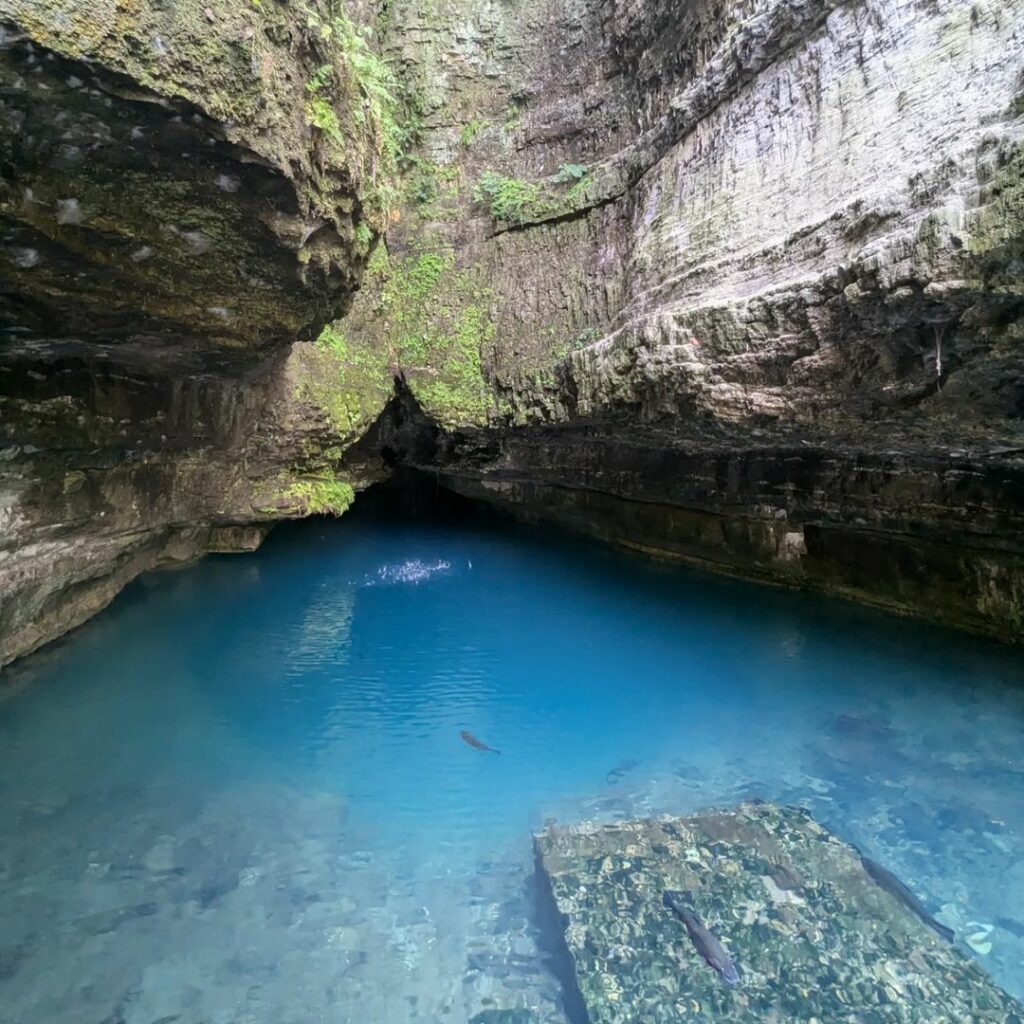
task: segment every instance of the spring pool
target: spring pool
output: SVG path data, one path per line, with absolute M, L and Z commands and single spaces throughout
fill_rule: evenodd
M 567 1020 L 546 934 L 536 913 L 530 833 L 546 820 L 616 819 L 727 804 L 752 796 L 809 807 L 821 822 L 898 872 L 1004 989 L 1024 997 L 1024 670 L 1019 651 L 834 601 L 746 584 L 656 563 L 577 539 L 488 520 L 383 518 L 357 509 L 340 521 L 313 520 L 278 528 L 257 554 L 209 558 L 191 569 L 145 577 L 78 633 L 8 670 L 0 694 L 0 1017 L 2 1024 L 252 1024 L 466 1022 L 488 1008 L 528 1007 L 538 1022 Z M 502 753 L 476 750 L 459 737 L 464 729 Z

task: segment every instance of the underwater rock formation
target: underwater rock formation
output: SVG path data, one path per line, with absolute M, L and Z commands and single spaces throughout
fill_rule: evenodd
M 928 1021 L 936 1019 L 1006 1022 L 1024 1020 L 1024 1007 L 993 985 L 985 972 L 959 949 L 940 940 L 914 912 L 871 878 L 856 852 L 821 828 L 805 810 L 752 804 L 686 818 L 548 829 L 534 837 L 538 860 L 564 924 L 565 940 L 590 1022 L 708 1020 L 730 1022 L 799 1019 L 829 1021 Z M 681 890 L 735 962 L 741 981 L 730 988 L 704 960 L 678 919 L 662 903 L 665 890 Z
M 274 518 L 345 508 L 355 489 L 400 463 L 428 470 L 451 488 L 531 517 L 555 520 L 615 542 L 750 578 L 820 589 L 1007 639 L 1024 636 L 1024 190 L 1024 91 L 1020 3 L 789 0 L 679 6 L 663 0 L 526 0 L 511 7 L 482 0 L 390 0 L 385 10 L 318 0 L 302 10 L 275 0 L 218 0 L 207 7 L 122 0 L 0 0 L 0 263 L 0 664 L 83 620 L 138 571 L 172 557 L 253 544 Z

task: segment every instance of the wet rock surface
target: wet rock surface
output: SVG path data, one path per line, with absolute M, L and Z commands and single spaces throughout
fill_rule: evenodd
M 335 362 L 309 343 L 253 367 L 211 368 L 167 342 L 129 353 L 94 344 L 78 342 L 46 345 L 47 374 L 38 374 L 36 357 L 8 353 L 7 373 L 0 375 L 0 410 L 16 430 L 17 441 L 0 448 L 0 665 L 77 626 L 109 603 L 124 585 L 149 568 L 180 566 L 206 553 L 254 550 L 274 521 L 314 513 L 341 513 L 349 506 L 355 490 L 382 478 L 379 458 L 361 461 L 354 454 L 342 470 L 342 455 L 367 424 L 358 405 L 341 425 L 310 389 Z M 64 447 L 69 434 L 77 439 L 74 446 Z
M 288 176 L 232 137 L 234 133 L 199 106 L 140 87 L 130 79 L 34 45 L 27 35 L 8 25 L 4 30 L 12 40 L 1 51 L 4 136 L 2 162 L 10 169 L 0 201 L 5 270 L 0 315 L 9 330 L 4 349 L 16 348 L 20 338 L 74 338 L 116 344 L 162 334 L 185 350 L 244 350 L 257 356 L 334 314 L 357 281 L 339 238 L 335 264 L 299 261 L 303 221 L 296 190 Z
M 576 979 L 591 1021 L 674 1020 L 762 1021 L 766 1020 L 919 1021 L 940 1019 L 1008 1022 L 1024 1020 L 1024 1008 L 994 986 L 977 964 L 936 936 L 910 909 L 871 879 L 856 851 L 834 838 L 804 810 L 749 803 L 727 811 L 702 813 L 693 817 L 549 829 L 534 837 L 538 858 L 564 922 L 566 944 L 574 962 Z M 739 985 L 729 986 L 704 960 L 677 917 L 662 904 L 665 890 L 678 890 L 732 957 L 740 977 Z
M 780 447 L 683 440 L 670 430 L 593 424 L 516 430 L 496 444 L 472 435 L 431 451 L 422 464 L 438 463 L 449 486 L 466 495 L 533 518 L 547 519 L 634 549 L 731 574 L 791 586 L 820 589 L 905 614 L 919 615 L 1003 639 L 1017 639 L 1021 628 L 1021 512 L 1024 507 L 1024 478 L 1016 460 L 970 453 L 879 451 L 795 441 Z

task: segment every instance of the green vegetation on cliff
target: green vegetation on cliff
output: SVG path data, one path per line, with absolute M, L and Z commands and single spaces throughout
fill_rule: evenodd
M 472 119 L 461 126 L 459 137 L 461 145 L 467 147 L 471 145 L 480 133 L 486 126 L 484 122 L 478 119 Z
M 521 223 L 530 218 L 542 215 L 552 206 L 551 201 L 545 197 L 539 184 L 515 178 L 507 178 L 487 170 L 481 177 L 474 194 L 475 201 L 486 204 L 492 217 L 496 220 L 511 223 Z
M 366 199 L 385 224 L 398 197 L 397 185 L 398 166 L 411 140 L 410 100 L 404 96 L 400 82 L 388 64 L 372 45 L 374 30 L 368 26 L 356 26 L 340 4 L 334 4 L 326 16 L 306 8 L 306 24 L 329 59 L 317 69 L 305 86 L 309 96 L 306 106 L 307 123 L 323 134 L 335 148 L 343 151 L 354 146 L 366 183 Z M 339 106 L 346 121 L 339 119 Z
M 379 414 L 391 395 L 392 377 L 385 348 L 381 345 L 367 344 L 350 345 L 336 323 L 325 327 L 314 345 L 296 346 L 293 362 L 296 397 L 317 407 L 340 437 L 353 441 L 361 435 Z
M 371 259 L 365 288 L 375 296 L 376 306 L 363 329 L 364 337 L 382 337 L 388 362 L 402 373 L 410 389 L 427 413 L 447 427 L 486 422 L 489 405 L 488 391 L 481 372 L 481 348 L 491 340 L 494 330 L 486 303 L 489 292 L 478 285 L 478 275 L 473 268 L 460 268 L 452 251 L 427 251 L 391 259 L 382 246 Z
M 1022 291 L 1020 269 L 1024 253 L 1024 143 L 1005 147 L 997 154 L 994 169 L 981 194 L 982 202 L 974 215 L 968 249 L 979 259 L 986 282 L 992 287 L 1011 294 L 1018 294 Z
M 541 220 L 571 212 L 581 199 L 588 174 L 587 166 L 579 164 L 563 164 L 555 175 L 541 181 L 527 181 L 517 178 L 505 177 L 492 171 L 486 171 L 481 175 L 473 195 L 474 201 L 486 206 L 494 220 L 514 225 Z M 571 183 L 568 191 L 561 187 Z
M 332 476 L 297 481 L 288 487 L 283 494 L 284 498 L 300 502 L 306 515 L 321 515 L 328 514 L 340 516 L 351 506 L 355 496 L 354 489 L 348 482 Z

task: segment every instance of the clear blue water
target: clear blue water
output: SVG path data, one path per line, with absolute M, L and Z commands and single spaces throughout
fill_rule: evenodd
M 546 1022 L 566 1019 L 534 912 L 530 833 L 551 816 L 563 821 L 690 811 L 754 796 L 809 806 L 823 822 L 899 872 L 1007 990 L 1024 996 L 1024 669 L 1019 651 L 824 599 L 758 587 L 648 561 L 576 539 L 494 523 L 382 520 L 357 514 L 279 528 L 257 554 L 211 558 L 182 572 L 147 576 L 77 634 L 6 672 L 0 696 L 0 1023 L 195 1024 L 465 1021 L 487 1007 L 529 1006 Z M 503 753 L 474 751 L 458 737 L 465 728 Z

